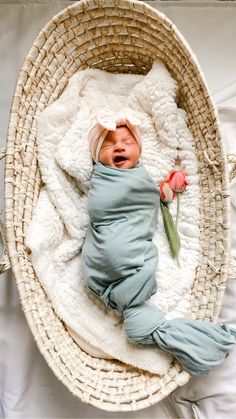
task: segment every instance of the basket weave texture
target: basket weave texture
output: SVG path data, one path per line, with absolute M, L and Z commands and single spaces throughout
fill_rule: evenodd
M 123 364 L 115 360 L 103 360 L 92 357 L 78 347 L 69 335 L 62 322 L 57 316 L 40 283 L 34 273 L 29 254 L 24 242 L 27 230 L 42 184 L 36 156 L 36 118 L 41 111 L 59 97 L 71 77 L 76 71 L 91 67 L 102 69 L 112 72 L 145 74 L 150 70 L 154 59 L 161 58 L 179 85 L 178 104 L 187 112 L 189 128 L 193 135 L 199 166 L 199 178 L 201 195 L 200 216 L 200 244 L 199 261 L 192 293 L 194 300 L 190 317 L 215 321 L 219 314 L 226 285 L 229 256 L 229 187 L 226 160 L 218 127 L 217 115 L 204 79 L 196 59 L 182 36 L 173 24 L 162 14 L 140 1 L 122 0 L 83 0 L 67 8 L 53 18 L 38 35 L 24 63 L 19 75 L 12 105 L 6 152 L 5 187 L 5 204 L 7 239 L 9 254 L 25 315 L 40 350 L 56 375 L 73 393 L 84 401 L 104 410 L 117 411 L 138 410 L 154 404 L 166 396 L 178 386 L 188 382 L 189 376 L 178 363 L 174 362 L 164 376 L 154 375 Z

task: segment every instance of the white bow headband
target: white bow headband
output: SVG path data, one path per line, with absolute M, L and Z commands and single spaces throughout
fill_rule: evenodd
M 118 126 L 126 125 L 133 135 L 137 142 L 140 148 L 140 153 L 142 148 L 142 143 L 138 127 L 140 124 L 140 120 L 136 118 L 136 116 L 132 114 L 130 110 L 126 112 L 124 111 L 116 114 L 105 111 L 101 112 L 97 117 L 97 122 L 91 129 L 89 133 L 90 148 L 93 160 L 97 163 L 100 150 L 108 132 L 111 131 L 115 131 Z

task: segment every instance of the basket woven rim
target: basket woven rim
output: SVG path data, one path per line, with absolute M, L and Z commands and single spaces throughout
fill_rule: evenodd
M 73 14 L 81 12 L 100 5 L 114 7 L 133 9 L 138 13 L 148 13 L 163 22 L 182 47 L 197 76 L 200 87 L 204 91 L 211 113 L 210 115 L 215 127 L 221 151 L 220 159 L 222 164 L 222 187 L 224 191 L 224 197 L 222 201 L 224 212 L 224 223 L 225 227 L 224 234 L 224 258 L 225 272 L 221 273 L 222 289 L 223 294 L 227 275 L 227 265 L 229 258 L 229 212 L 230 205 L 229 196 L 229 184 L 224 146 L 219 130 L 219 122 L 216 110 L 211 97 L 206 81 L 195 56 L 179 31 L 173 23 L 162 13 L 154 9 L 150 5 L 134 0 L 113 0 L 82 0 L 66 8 L 53 17 L 40 32 L 33 44 L 25 60 L 19 75 L 17 82 L 12 105 L 12 111 L 10 119 L 6 155 L 7 153 L 5 172 L 5 191 L 6 225 L 9 253 L 18 288 L 20 295 L 23 308 L 28 322 L 40 350 L 58 378 L 75 394 L 81 398 L 82 400 L 102 409 L 113 411 L 124 411 L 135 410 L 149 406 L 165 397 L 178 386 L 186 382 L 190 376 L 185 372 L 172 367 L 172 371 L 177 371 L 177 375 L 174 380 L 170 379 L 165 386 L 160 392 L 154 391 L 150 397 L 142 396 L 131 403 L 130 401 L 117 406 L 117 402 L 98 400 L 90 396 L 89 391 L 83 393 L 80 388 L 71 383 L 68 378 L 55 363 L 47 347 L 38 337 L 38 329 L 32 316 L 32 312 L 28 309 L 25 288 L 24 290 L 25 278 L 25 273 L 29 266 L 25 267 L 23 263 L 30 264 L 30 260 L 25 251 L 20 253 L 15 242 L 16 223 L 14 217 L 11 205 L 11 201 L 14 194 L 14 184 L 13 180 L 9 180 L 9 174 L 12 169 L 12 162 L 14 159 L 15 151 L 11 141 L 13 136 L 12 134 L 16 128 L 15 121 L 17 108 L 20 106 L 18 90 L 22 88 L 22 82 L 29 71 L 29 62 L 32 63 L 32 57 L 35 57 L 35 50 L 40 48 L 43 36 L 49 32 L 54 30 L 60 22 L 64 20 L 66 15 L 73 18 Z M 65 332 L 68 336 L 69 345 L 76 345 L 72 341 L 67 332 Z M 104 362 L 108 366 L 114 363 Z M 218 312 L 219 312 L 221 304 L 218 304 Z M 142 377 L 142 371 L 139 376 Z M 89 355 L 88 358 L 93 359 Z M 152 376 L 150 373 L 150 381 Z

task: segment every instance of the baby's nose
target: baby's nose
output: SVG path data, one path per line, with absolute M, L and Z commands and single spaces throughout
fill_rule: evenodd
M 117 143 L 114 148 L 116 152 L 117 151 L 120 151 L 125 149 L 125 147 L 123 143 Z

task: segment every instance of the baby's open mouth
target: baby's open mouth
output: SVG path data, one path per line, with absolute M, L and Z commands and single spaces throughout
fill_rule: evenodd
M 114 159 L 114 163 L 119 163 L 123 162 L 127 160 L 127 158 L 123 156 L 116 156 Z

